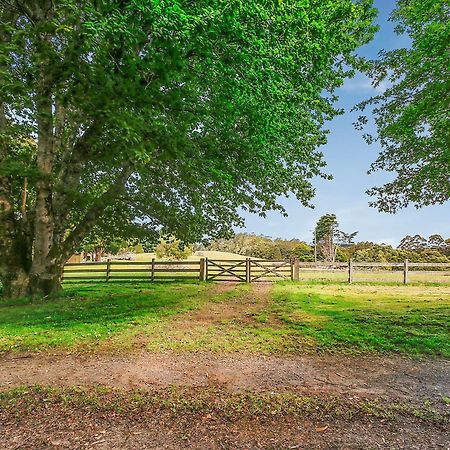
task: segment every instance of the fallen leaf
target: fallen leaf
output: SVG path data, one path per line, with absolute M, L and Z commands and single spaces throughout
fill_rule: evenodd
M 328 425 L 327 425 L 323 427 L 318 427 L 316 428 L 316 432 L 323 432 L 328 429 Z

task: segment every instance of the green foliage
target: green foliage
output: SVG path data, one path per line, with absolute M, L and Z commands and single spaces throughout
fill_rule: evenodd
M 236 253 L 245 256 L 250 256 L 265 259 L 292 259 L 296 258 L 300 261 L 314 261 L 314 251 L 312 247 L 304 242 L 297 240 L 284 240 L 280 238 L 275 239 L 265 236 L 258 236 L 253 234 L 239 233 L 232 238 L 228 239 L 218 239 L 211 242 L 207 248 L 208 250 L 212 250 Z
M 140 244 L 136 244 L 133 249 L 135 253 L 139 254 L 144 253 L 144 249 L 142 244 L 138 243 Z
M 137 236 L 141 234 L 173 233 L 188 241 L 198 241 L 204 236 L 227 235 L 233 225 L 242 223 L 237 211 L 238 207 L 263 214 L 272 209 L 284 211 L 276 198 L 292 192 L 303 205 L 309 205 L 314 193 L 310 180 L 316 176 L 329 177 L 323 173 L 323 154 L 316 149 L 327 141 L 325 123 L 340 112 L 333 107 L 336 89 L 362 65 L 354 50 L 371 40 L 376 28 L 371 24 L 375 15 L 369 0 L 337 0 L 273 2 L 212 0 L 207 2 L 139 0 L 130 2 L 98 1 L 19 2 L 14 0 L 0 3 L 0 101 L 2 149 L 0 153 L 1 173 L 17 222 L 25 221 L 19 210 L 24 176 L 29 175 L 28 217 L 35 215 L 40 227 L 31 227 L 33 246 L 52 241 L 42 252 L 29 251 L 30 258 L 41 257 L 40 267 L 49 267 L 50 262 L 68 258 L 95 226 L 114 236 Z M 33 136 L 38 146 L 16 146 Z M 17 226 L 14 237 L 21 241 L 21 226 Z M 0 235 L 7 229 L 0 216 Z
M 128 243 L 125 239 L 118 237 L 111 236 L 101 235 L 94 233 L 90 233 L 83 241 L 77 250 L 82 251 L 86 253 L 95 253 L 103 255 L 104 253 L 117 254 L 121 250 L 128 247 Z
M 450 54 L 448 50 L 450 35 L 449 6 L 447 0 L 399 0 L 391 18 L 397 22 L 397 32 L 408 36 L 412 40 L 411 47 L 381 53 L 378 61 L 374 62 L 372 74 L 377 86 L 387 85 L 384 93 L 362 103 L 360 107 L 372 106 L 378 133 L 377 137 L 367 136 L 368 142 L 379 141 L 383 149 L 376 161 L 372 164 L 371 171 L 382 170 L 396 173 L 395 180 L 382 186 L 371 189 L 369 193 L 378 198 L 371 204 L 382 211 L 393 212 L 412 203 L 417 207 L 446 202 L 450 197 L 450 123 L 448 111 L 448 94 L 450 90 Z M 368 122 L 367 117 L 361 117 L 357 126 L 361 127 Z
M 336 229 L 337 231 L 338 224 L 337 219 L 335 214 L 327 214 L 321 217 L 320 217 L 316 225 L 315 230 L 315 235 L 317 242 L 327 239 L 334 236 Z
M 389 245 L 370 242 L 363 242 L 353 243 L 351 239 L 341 239 L 338 235 L 335 246 L 336 261 L 345 262 L 351 258 L 360 262 L 402 262 L 406 259 L 412 262 L 450 262 L 450 239 L 445 239 L 439 235 L 433 235 L 426 239 L 416 235 L 403 238 L 397 249 Z M 267 259 L 277 259 L 281 254 L 281 259 L 298 259 L 299 261 L 310 262 L 314 261 L 314 246 L 298 240 L 271 239 L 265 236 L 257 236 L 253 234 L 240 233 L 229 239 L 219 239 L 211 242 L 206 249 L 236 253 L 245 256 L 249 256 Z M 319 249 L 319 260 L 325 258 Z M 346 235 L 352 237 L 355 233 Z
M 333 262 L 337 259 L 339 261 L 343 261 L 347 260 L 342 248 L 353 245 L 353 241 L 358 232 L 348 233 L 338 230 L 339 225 L 335 214 L 328 214 L 320 217 L 315 227 L 314 236 L 317 246 L 318 256 L 326 261 Z
M 435 249 L 426 248 L 411 250 L 405 250 L 400 248 L 396 249 L 389 245 L 381 244 L 377 244 L 369 242 L 362 242 L 343 250 L 347 256 L 347 259 L 351 257 L 356 261 L 391 262 L 402 262 L 407 259 L 411 262 L 416 262 L 439 263 L 450 262 L 449 256 Z
M 173 236 L 169 236 L 168 238 L 161 238 L 155 248 L 155 252 L 158 259 L 168 259 L 181 260 L 186 259 L 192 254 L 192 250 L 190 246 L 182 244 L 180 240 Z

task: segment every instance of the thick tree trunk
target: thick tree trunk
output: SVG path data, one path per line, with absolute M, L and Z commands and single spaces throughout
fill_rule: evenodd
M 39 273 L 32 272 L 25 267 L 18 265 L 9 265 L 8 270 L 3 272 L 1 279 L 3 286 L 2 296 L 6 298 L 16 298 L 29 295 L 32 296 L 43 296 L 58 292 L 62 288 L 61 284 L 62 280 L 63 265 L 59 264 L 49 264 Z
M 29 291 L 29 275 L 21 268 L 11 267 L 9 272 L 2 278 L 2 282 L 3 286 L 2 296 L 6 298 L 15 298 L 22 297 L 28 295 Z
M 32 274 L 29 279 L 28 293 L 33 296 L 40 295 L 49 295 L 57 292 L 62 289 L 61 283 L 62 277 L 62 270 L 59 266 L 55 266 L 47 269 L 48 270 L 39 274 Z

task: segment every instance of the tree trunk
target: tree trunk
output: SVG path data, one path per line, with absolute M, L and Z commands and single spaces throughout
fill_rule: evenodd
M 57 292 L 62 289 L 61 281 L 62 277 L 62 269 L 58 266 L 47 268 L 47 270 L 38 274 L 32 274 L 29 279 L 28 291 L 29 295 L 35 296 L 44 295 L 49 295 Z
M 29 285 L 29 277 L 27 273 L 21 268 L 10 268 L 11 271 L 2 278 L 3 289 L 2 293 L 3 297 L 8 298 L 16 298 L 25 296 L 29 293 L 28 289 Z
M 62 288 L 61 282 L 62 278 L 62 270 L 58 267 L 53 267 L 42 273 L 38 274 L 32 274 L 28 273 L 22 268 L 12 267 L 10 272 L 2 278 L 3 289 L 2 296 L 6 298 L 16 298 L 29 295 L 32 296 L 45 296 L 60 291 Z

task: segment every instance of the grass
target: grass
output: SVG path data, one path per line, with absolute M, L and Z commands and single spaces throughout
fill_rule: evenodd
M 186 415 L 194 417 L 199 416 L 236 421 L 240 419 L 258 418 L 272 420 L 290 416 L 319 421 L 334 419 L 372 418 L 393 421 L 400 416 L 410 419 L 417 419 L 430 424 L 446 426 L 450 423 L 450 416 L 443 403 L 432 407 L 430 402 L 417 403 L 413 404 L 375 399 L 344 398 L 329 395 L 315 396 L 306 396 L 293 393 L 255 392 L 230 393 L 217 388 L 173 388 L 162 391 L 150 392 L 142 390 L 123 390 L 102 386 L 88 387 L 56 388 L 36 386 L 23 386 L 0 393 L 0 409 L 18 418 L 22 417 L 28 412 L 59 407 L 66 411 L 73 410 L 80 411 L 89 416 L 96 414 L 106 417 L 122 416 L 143 421 L 150 417 L 149 413 L 158 415 L 167 414 L 178 420 Z
M 19 300 L 0 300 L 0 350 L 30 350 L 35 351 L 51 348 L 95 347 L 97 343 L 119 333 L 162 321 L 175 314 L 180 314 L 196 308 L 201 304 L 211 298 L 212 285 L 192 283 L 152 283 L 125 283 L 117 284 L 95 283 L 68 285 L 62 294 L 55 297 L 35 299 L 24 298 Z
M 359 270 L 355 269 L 353 275 L 353 282 L 357 283 L 361 282 L 366 283 L 391 283 L 398 284 L 403 282 L 403 271 L 399 270 L 392 271 L 386 270 Z M 300 271 L 300 280 L 305 281 L 316 281 L 347 282 L 348 276 L 347 269 L 326 270 L 320 269 L 302 269 Z M 447 270 L 438 271 L 410 270 L 408 276 L 408 283 L 422 283 L 426 284 L 433 283 L 450 283 L 450 272 Z
M 143 348 L 153 351 L 173 350 L 178 351 L 244 352 L 270 354 L 333 353 L 359 354 L 392 352 L 415 356 L 420 355 L 450 357 L 450 287 L 446 285 L 357 284 L 353 285 L 317 281 L 300 283 L 286 282 L 275 284 L 271 291 L 241 283 L 223 290 L 219 284 L 194 282 L 162 283 L 80 283 L 67 285 L 62 295 L 43 299 L 0 300 L 0 351 L 131 351 Z
M 443 286 L 402 286 L 356 285 L 352 286 L 327 284 L 319 285 L 282 284 L 276 287 L 274 294 L 276 312 L 285 325 L 303 335 L 313 338 L 316 342 L 317 348 L 323 351 L 351 353 L 390 351 L 413 355 L 428 354 L 450 357 L 450 288 Z

